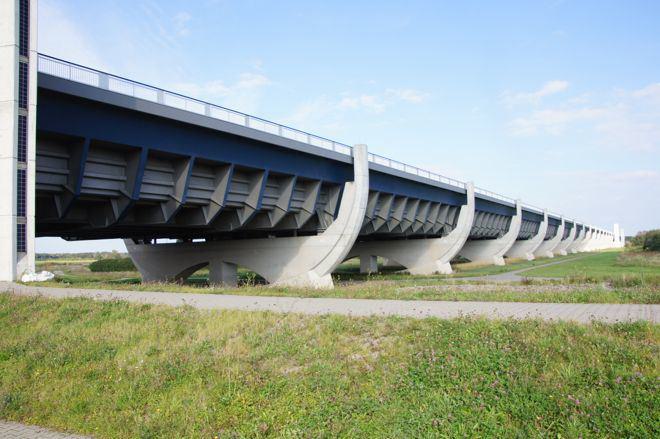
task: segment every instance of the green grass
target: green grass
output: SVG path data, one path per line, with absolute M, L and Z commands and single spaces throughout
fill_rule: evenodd
M 104 303 L 81 299 L 53 300 L 0 295 L 0 418 L 102 437 L 428 437 L 432 436 L 523 437 L 659 437 L 660 429 L 659 327 L 648 324 L 589 325 L 461 319 L 445 321 L 430 319 L 320 317 L 232 311 L 204 311 L 112 302 Z
M 475 301 L 514 302 L 555 303 L 621 303 L 660 304 L 660 289 L 656 288 L 633 287 L 623 288 L 609 288 L 601 285 L 591 286 L 579 286 L 556 284 L 522 286 L 514 285 L 481 285 L 471 286 L 467 285 L 445 286 L 410 287 L 410 291 L 404 290 L 398 294 L 398 299 L 413 300 Z
M 35 261 L 37 268 L 48 267 L 52 266 L 65 265 L 74 265 L 87 264 L 91 263 L 95 261 L 95 259 L 87 258 L 56 258 L 58 259 L 39 260 Z
M 240 270 L 241 287 L 235 288 L 221 288 L 207 285 L 208 270 L 201 270 L 185 284 L 169 283 L 141 283 L 137 272 L 92 273 L 83 266 L 72 266 L 58 273 L 56 280 L 37 284 L 44 286 L 194 293 L 270 296 L 316 297 L 417 300 L 452 300 L 587 303 L 660 303 L 660 286 L 652 275 L 646 274 L 641 277 L 640 271 L 656 273 L 660 270 L 656 254 L 608 252 L 575 256 L 558 265 L 536 269 L 532 272 L 551 269 L 558 270 L 541 276 L 559 276 L 579 270 L 600 270 L 613 264 L 620 273 L 612 279 L 610 267 L 604 271 L 610 274 L 611 284 L 606 283 L 607 278 L 585 277 L 568 277 L 562 281 L 529 280 L 520 284 L 486 284 L 480 282 L 455 281 L 442 276 L 413 276 L 403 273 L 391 272 L 372 275 L 359 275 L 354 260 L 344 264 L 335 274 L 336 288 L 332 290 L 277 288 L 262 285 L 252 272 Z M 535 266 L 552 260 L 543 259 L 512 264 L 503 268 L 514 269 Z M 476 267 L 469 273 L 475 275 L 485 275 L 487 270 L 498 270 L 504 267 Z
M 178 293 L 246 295 L 253 296 L 270 296 L 371 299 L 472 301 L 525 302 L 568 303 L 631 303 L 660 304 L 660 288 L 639 286 L 633 287 L 612 287 L 592 284 L 582 285 L 539 282 L 528 285 L 518 285 L 475 283 L 440 283 L 436 281 L 373 281 L 357 283 L 340 284 L 331 290 L 305 289 L 274 287 L 260 285 L 231 288 L 208 286 L 202 278 L 197 282 L 184 284 L 168 283 L 139 283 L 139 279 L 133 278 L 114 281 L 88 281 L 83 278 L 74 278 L 67 276 L 60 280 L 38 283 L 41 286 L 132 291 L 150 291 Z
M 124 257 L 122 258 L 107 258 L 96 260 L 88 265 L 89 270 L 93 272 L 115 272 L 136 271 L 136 268 L 131 258 L 129 257 Z
M 564 256 L 557 256 L 551 259 L 547 258 L 540 258 L 530 261 L 520 259 L 506 260 L 506 265 L 502 266 L 488 265 L 480 265 L 472 263 L 454 264 L 455 273 L 450 277 L 472 277 L 498 274 L 534 267 L 545 264 L 558 261 L 568 260 L 581 257 L 578 255 L 572 254 Z
M 506 265 L 502 266 L 488 265 L 466 262 L 452 264 L 455 273 L 448 275 L 413 276 L 402 271 L 404 267 L 398 268 L 385 268 L 381 266 L 379 273 L 368 275 L 359 273 L 359 259 L 353 259 L 345 262 L 336 269 L 333 275 L 342 280 L 363 280 L 367 279 L 386 280 L 392 280 L 416 278 L 431 279 L 441 279 L 471 277 L 499 274 L 522 269 L 534 267 L 552 262 L 560 261 L 580 257 L 579 255 L 569 255 L 565 256 L 559 256 L 552 259 L 542 258 L 531 261 L 520 259 L 507 260 Z
M 660 254 L 648 252 L 632 252 L 608 251 L 590 254 L 582 258 L 556 265 L 537 268 L 523 273 L 529 277 L 561 277 L 574 282 L 600 282 L 607 281 L 615 285 L 660 285 Z

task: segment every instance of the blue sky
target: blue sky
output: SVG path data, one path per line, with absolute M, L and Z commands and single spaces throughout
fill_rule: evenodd
M 76 0 L 39 0 L 39 51 L 203 99 L 351 144 L 366 143 L 371 151 L 452 177 L 473 181 L 479 186 L 609 229 L 617 221 L 630 233 L 660 226 L 660 1 L 588 1 L 552 0 L 497 2 L 475 1 L 351 1 L 113 0 L 95 2 Z M 63 244 L 59 239 L 38 239 L 37 251 L 83 251 L 124 247 L 120 242 Z

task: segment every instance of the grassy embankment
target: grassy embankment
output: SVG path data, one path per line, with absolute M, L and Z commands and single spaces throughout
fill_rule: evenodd
M 356 436 L 361 437 L 495 436 L 504 437 L 658 437 L 660 433 L 659 327 L 648 324 L 589 325 L 461 319 L 446 321 L 427 319 L 320 317 L 227 311 L 223 312 L 83 300 L 51 300 L 0 295 L 0 418 L 104 437 Z
M 560 264 L 537 268 L 525 272 L 524 275 L 530 277 L 556 277 L 565 278 L 568 282 L 581 283 L 609 282 L 615 285 L 660 285 L 660 252 L 622 251 L 607 251 L 590 254 L 586 257 L 577 259 L 568 263 Z
M 338 286 L 333 290 L 275 288 L 259 285 L 253 273 L 241 269 L 242 286 L 238 288 L 221 288 L 207 285 L 205 271 L 199 271 L 191 281 L 181 285 L 174 283 L 140 283 L 137 272 L 91 273 L 84 264 L 56 265 L 40 264 L 40 269 L 56 270 L 58 276 L 56 280 L 39 284 L 46 286 L 153 291 L 220 294 L 297 296 L 295 297 L 342 297 L 349 298 L 419 300 L 471 300 L 588 303 L 660 303 L 660 257 L 655 253 L 610 251 L 601 253 L 593 253 L 569 257 L 561 264 L 534 269 L 523 273 L 530 280 L 517 285 L 454 281 L 442 276 L 413 276 L 393 272 L 364 277 L 355 276 L 355 264 L 350 262 L 340 267 L 335 278 Z M 519 262 L 503 267 L 477 267 L 469 271 L 463 265 L 464 274 L 483 275 L 489 270 L 516 270 L 563 259 L 556 258 Z M 565 277 L 559 281 L 536 280 L 533 276 Z

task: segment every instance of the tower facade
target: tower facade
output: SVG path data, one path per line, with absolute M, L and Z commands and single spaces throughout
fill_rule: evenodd
M 27 270 L 34 270 L 35 201 L 36 113 L 37 91 L 37 0 L 3 0 L 0 4 L 0 222 L 0 280 L 14 280 Z

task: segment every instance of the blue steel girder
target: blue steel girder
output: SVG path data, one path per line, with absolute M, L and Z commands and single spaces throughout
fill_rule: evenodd
M 500 237 L 508 231 L 512 218 L 516 213 L 516 209 L 515 204 L 492 198 L 486 195 L 477 193 L 475 196 L 475 213 L 473 223 L 469 237 L 471 239 L 495 239 Z
M 544 217 L 542 213 L 535 210 L 530 209 L 524 206 L 521 210 L 522 214 L 522 218 L 521 227 L 518 235 L 517 240 L 525 240 L 529 239 L 533 237 L 538 233 L 539 229 Z
M 555 237 L 561 224 L 561 218 L 556 216 L 548 215 L 548 225 L 544 239 L 545 240 L 549 240 Z
M 85 239 L 123 237 L 166 237 L 188 239 L 203 237 L 246 237 L 295 233 L 314 234 L 327 228 L 337 214 L 343 183 L 353 180 L 352 158 L 334 152 L 295 143 L 279 144 L 266 133 L 248 134 L 224 128 L 222 121 L 206 121 L 203 116 L 89 86 L 39 73 L 37 171 L 37 234 Z M 365 218 L 363 234 L 378 237 L 385 234 L 402 236 L 444 236 L 453 229 L 461 206 L 466 203 L 466 189 L 426 180 L 370 162 L 370 186 L 374 201 Z M 487 213 L 516 211 L 512 207 L 485 196 L 476 203 Z M 490 234 L 507 221 L 500 217 L 496 224 L 490 224 Z
M 574 222 L 565 220 L 564 225 L 564 231 L 562 236 L 562 240 L 564 240 L 568 238 L 569 237 L 574 226 Z

